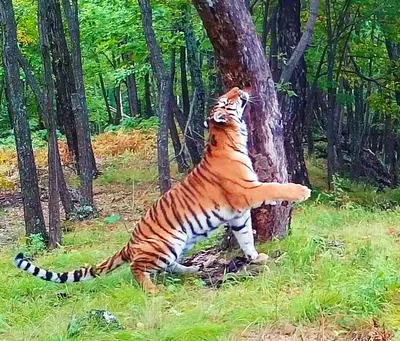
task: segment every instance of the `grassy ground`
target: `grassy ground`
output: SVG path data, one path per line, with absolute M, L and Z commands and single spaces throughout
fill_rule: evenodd
M 269 262 L 260 276 L 236 283 L 225 284 L 219 289 L 205 288 L 195 276 L 158 278 L 165 287 L 162 293 L 154 297 L 148 296 L 137 286 L 128 267 L 121 268 L 109 275 L 90 282 L 66 285 L 56 285 L 39 280 L 14 268 L 11 263 L 12 256 L 23 247 L 21 243 L 0 252 L 0 340 L 251 340 L 301 340 L 301 333 L 304 340 L 386 340 L 372 337 L 379 334 L 385 328 L 393 332 L 394 341 L 400 324 L 400 291 L 399 264 L 400 212 L 392 202 L 396 200 L 398 193 L 375 194 L 369 187 L 353 186 L 350 192 L 340 190 L 332 194 L 323 194 L 322 172 L 314 165 L 310 165 L 317 188 L 313 200 L 298 206 L 293 215 L 291 234 L 287 239 L 257 246 L 259 250 L 270 254 L 280 251 L 282 255 L 278 260 Z M 99 218 L 94 221 L 64 225 L 70 232 L 65 234 L 63 247 L 50 253 L 38 253 L 35 263 L 54 270 L 69 270 L 86 263 L 95 263 L 108 257 L 128 240 L 131 227 L 157 195 L 154 181 L 156 172 L 153 163 L 140 163 L 134 156 L 123 155 L 103 165 L 104 174 L 96 182 L 96 200 L 102 210 Z M 93 323 L 83 327 L 73 322 L 90 309 L 106 309 L 115 315 L 126 329 L 122 330 L 106 329 Z M 391 202 L 390 210 L 373 210 L 374 203 Z M 40 244 L 36 244 L 36 251 L 40 249 Z

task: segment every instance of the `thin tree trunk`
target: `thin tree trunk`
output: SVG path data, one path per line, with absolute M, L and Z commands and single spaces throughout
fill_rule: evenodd
M 122 102 L 120 85 L 117 85 L 114 89 L 114 95 L 116 106 L 116 113 L 114 123 L 114 125 L 120 125 L 121 123 L 123 113 Z
M 314 111 L 315 97 L 315 93 L 310 86 L 309 88 L 308 86 L 305 114 L 305 127 L 307 138 L 307 156 L 309 160 L 312 158 L 314 151 L 313 125 Z
M 60 223 L 60 208 L 59 204 L 60 200 L 59 185 L 60 161 L 56 131 L 56 124 L 55 113 L 53 109 L 54 97 L 54 87 L 50 51 L 50 44 L 48 38 L 46 23 L 48 9 L 46 0 L 39 0 L 38 5 L 38 22 L 41 52 L 43 64 L 44 76 L 44 93 L 43 114 L 46 119 L 48 135 L 48 186 L 49 200 L 48 204 L 49 214 L 49 234 L 48 247 L 51 249 L 55 248 L 61 244 L 62 235 Z
M 110 106 L 107 93 L 105 86 L 103 75 L 100 71 L 98 74 L 103 97 L 105 102 L 108 118 L 108 125 L 111 125 L 113 122 L 113 117 L 112 115 Z
M 191 124 L 194 140 L 196 144 L 199 155 L 202 155 L 204 148 L 204 121 L 205 99 L 205 90 L 201 70 L 198 49 L 192 25 L 191 26 L 190 7 L 188 7 L 185 13 L 184 22 L 184 33 L 187 50 L 189 67 L 193 92 L 197 96 L 191 100 L 194 100 L 194 115 Z
M 328 145 L 327 149 L 328 159 L 328 183 L 329 189 L 333 189 L 333 177 L 338 171 L 337 148 L 337 139 L 335 125 L 335 114 L 336 92 L 333 82 L 333 77 L 335 60 L 336 50 L 336 43 L 334 40 L 334 34 L 332 26 L 331 9 L 331 5 L 330 0 L 326 0 L 327 31 L 328 46 L 327 57 L 327 75 L 328 95 L 327 128 L 326 126 Z
M 182 100 L 182 104 L 184 116 L 187 118 L 189 117 L 190 103 L 188 84 L 187 76 L 186 61 L 186 47 L 181 45 L 180 50 L 180 66 L 181 82 Z
M 304 51 L 311 37 L 312 32 L 315 19 L 311 20 L 311 24 L 301 38 L 301 24 L 300 17 L 301 5 L 300 0 L 280 0 L 278 13 L 279 51 L 290 60 L 283 68 L 280 78 L 280 83 L 283 84 L 290 81 L 292 90 L 297 94 L 292 96 L 286 93 L 280 93 L 279 95 L 284 125 L 285 151 L 287 157 L 289 180 L 300 184 L 310 185 L 307 169 L 305 164 L 302 144 L 303 136 L 303 127 L 305 118 L 306 100 L 306 63 L 304 57 Z M 311 10 L 316 19 L 317 7 Z M 318 7 L 318 0 L 312 2 Z
M 84 95 L 83 82 L 78 75 L 75 75 L 74 70 L 79 74 L 78 69 L 82 67 L 80 61 L 77 61 L 76 50 L 73 54 L 72 64 L 70 57 L 63 28 L 61 9 L 58 0 L 48 0 L 49 11 L 47 17 L 47 27 L 52 56 L 53 71 L 55 72 L 57 93 L 59 88 L 63 89 L 64 99 L 71 106 L 76 134 L 76 138 L 77 148 L 79 156 L 78 161 L 80 181 L 81 205 L 89 217 L 94 213 L 93 192 L 93 177 L 97 172 L 94 166 L 94 158 L 90 140 L 90 131 L 88 123 L 87 110 L 83 107 L 86 103 L 82 96 Z M 70 115 L 64 119 L 72 120 Z M 64 104 L 59 102 L 58 108 Z M 62 69 L 58 68 L 61 64 Z M 74 47 L 76 42 L 73 42 Z
M 39 111 L 41 114 L 40 118 L 46 122 L 46 127 L 48 124 L 48 120 L 47 116 L 50 109 L 47 109 L 46 102 L 45 94 L 41 90 L 39 84 L 34 76 L 33 72 L 30 67 L 27 61 L 23 56 L 19 50 L 18 52 L 17 59 L 26 76 L 27 82 L 30 86 L 34 94 L 39 105 Z M 58 181 L 59 187 L 59 191 L 62 202 L 67 220 L 71 215 L 75 209 L 70 192 L 69 192 L 62 169 L 61 158 L 60 158 L 58 146 L 55 148 L 57 167 Z M 53 108 L 51 108 L 53 115 L 55 114 Z M 56 124 L 56 117 L 54 117 L 54 124 Z M 54 83 L 53 85 L 53 93 L 54 91 Z M 51 64 L 51 60 L 49 63 Z
M 129 105 L 130 111 L 130 115 L 131 117 L 140 116 L 140 109 L 137 88 L 136 79 L 135 74 L 133 68 L 128 76 L 127 75 L 126 82 L 127 94 Z M 132 53 L 127 53 L 122 55 L 122 59 L 126 62 L 127 62 L 133 67 L 133 63 Z
M 80 101 L 75 106 L 82 111 L 75 111 L 75 120 L 79 143 L 78 147 L 81 149 L 83 159 L 81 163 L 85 168 L 80 178 L 81 184 L 82 197 L 86 204 L 93 206 L 92 181 L 93 177 L 98 174 L 97 168 L 92 147 L 89 121 L 89 117 L 84 82 L 82 60 L 81 52 L 80 35 L 78 8 L 78 0 L 62 0 L 65 15 L 67 22 L 68 29 L 71 40 L 71 51 L 73 70 L 73 75 L 75 82 L 76 96 L 73 92 L 72 100 Z
M 154 116 L 153 109 L 152 110 L 151 93 L 150 74 L 147 72 L 145 75 L 144 79 L 145 83 L 145 113 L 144 117 L 147 118 Z
M 138 0 L 142 16 L 142 23 L 148 50 L 150 54 L 150 61 L 152 69 L 157 81 L 159 95 L 158 104 L 158 114 L 160 121 L 160 125 L 157 140 L 157 154 L 158 160 L 159 182 L 161 193 L 164 193 L 171 188 L 170 174 L 170 168 L 168 152 L 168 113 L 170 112 L 171 92 L 172 92 L 170 78 L 166 71 L 162 58 L 161 50 L 156 40 L 152 19 L 152 11 L 148 0 Z
M 35 163 L 27 114 L 22 94 L 23 92 L 23 87 L 20 77 L 18 61 L 16 57 L 18 54 L 18 47 L 16 25 L 14 13 L 11 0 L 0 0 L 0 16 L 2 27 L 3 49 L 2 54 L 4 71 L 6 88 L 6 96 L 9 114 L 13 121 L 14 131 L 17 152 L 21 189 L 21 193 L 23 202 L 26 236 L 37 234 L 41 235 L 47 242 L 47 234 L 40 199 L 38 184 L 37 172 Z
M 252 97 L 258 99 L 252 103 L 249 114 L 246 119 L 249 133 L 249 139 L 248 144 L 254 167 L 261 182 L 268 182 L 273 181 L 284 182 L 288 180 L 283 139 L 282 118 L 278 106 L 275 88 L 270 69 L 264 55 L 263 49 L 248 11 L 242 11 L 243 4 L 241 0 L 215 0 L 211 2 L 206 0 L 192 0 L 198 11 L 214 48 L 225 86 L 229 88 L 236 86 L 251 90 Z M 252 212 L 253 225 L 257 232 L 259 240 L 267 240 L 274 236 L 283 237 L 287 235 L 290 218 L 291 206 L 285 203 L 274 206 L 262 206 Z
M 300 33 L 301 27 L 300 16 L 301 4 L 299 0 L 287 0 L 289 1 L 280 0 L 280 15 L 279 15 L 281 23 L 285 23 L 289 24 L 291 20 L 285 20 L 285 9 L 289 13 L 296 13 L 293 17 L 294 21 L 292 23 L 294 26 L 292 30 L 296 34 L 295 41 L 296 47 L 290 54 L 290 58 L 283 69 L 280 78 L 280 82 L 285 83 L 291 79 L 293 73 L 299 62 L 304 64 L 304 53 L 312 37 L 317 17 L 319 4 L 319 0 L 312 0 L 310 7 L 310 15 L 306 25 L 305 31 L 300 38 Z M 279 25 L 280 29 L 286 26 Z M 281 31 L 279 33 L 282 38 Z M 288 53 L 286 57 L 289 57 Z M 290 37 L 289 33 L 288 37 Z
M 63 28 L 60 14 L 59 16 L 55 15 L 53 19 L 47 18 L 47 28 L 49 36 L 52 59 L 52 67 L 55 80 L 56 96 L 56 110 L 60 124 L 61 122 L 62 131 L 66 136 L 69 152 L 73 154 L 75 161 L 75 166 L 78 173 L 80 172 L 79 163 L 79 154 L 78 141 L 77 137 L 75 119 L 72 106 L 71 97 L 71 90 L 74 86 L 71 63 L 66 41 L 63 31 Z M 54 13 L 56 4 L 54 1 L 50 0 L 49 7 L 51 3 Z
M 279 73 L 278 57 L 279 49 L 278 42 L 277 21 L 277 12 L 275 12 L 272 17 L 271 20 L 271 42 L 270 47 L 269 62 L 274 82 L 278 83 L 279 77 Z
M 270 8 L 271 0 L 266 0 L 264 1 L 263 12 L 263 19 L 262 32 L 261 43 L 264 53 L 266 53 L 266 49 L 268 33 L 269 33 L 268 24 L 269 12 Z
M 221 78 L 219 74 L 219 71 L 216 65 L 215 56 L 213 51 L 209 51 L 207 57 L 207 66 L 209 70 L 208 85 L 208 94 L 206 104 L 206 113 L 208 113 L 216 103 L 217 98 L 222 95 L 223 91 Z
M 396 72 L 400 58 L 400 44 L 387 39 L 386 42 L 386 46 L 389 58 L 392 64 L 393 76 L 398 85 L 400 82 L 400 77 L 398 72 Z M 390 158 L 390 170 L 393 178 L 392 185 L 393 187 L 397 186 L 398 182 L 398 160 L 400 157 L 398 154 L 396 160 L 396 154 L 394 149 Z M 400 91 L 397 86 L 395 92 L 395 97 L 398 108 L 398 114 L 400 111 Z M 399 126 L 399 120 L 398 116 L 392 120 L 393 126 Z M 393 139 L 395 139 L 395 133 L 393 129 L 392 130 Z M 393 150 L 395 147 L 395 141 L 393 141 Z
M 178 172 L 182 173 L 186 172 L 189 168 L 188 164 L 185 157 L 176 126 L 173 113 L 173 109 L 170 104 L 174 95 L 173 92 L 173 86 L 175 78 L 176 64 L 176 56 L 175 49 L 172 49 L 171 54 L 170 79 L 170 87 L 171 91 L 170 96 L 168 108 L 169 109 L 168 116 L 168 124 L 171 138 L 173 145 L 176 160 L 178 167 Z

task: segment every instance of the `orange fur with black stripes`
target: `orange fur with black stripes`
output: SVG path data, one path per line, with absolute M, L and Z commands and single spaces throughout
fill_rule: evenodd
M 160 270 L 167 270 L 177 273 L 195 273 L 199 268 L 183 266 L 179 262 L 183 254 L 198 241 L 207 237 L 213 231 L 223 224 L 228 223 L 232 229 L 245 255 L 254 261 L 260 257 L 255 248 L 251 223 L 250 209 L 265 203 L 287 200 L 293 202 L 305 200 L 310 196 L 310 190 L 306 187 L 296 184 L 260 183 L 253 169 L 247 150 L 247 129 L 242 116 L 250 95 L 237 88 L 235 88 L 219 98 L 208 119 L 209 139 L 202 160 L 182 182 L 166 193 L 153 205 L 139 222 L 128 243 L 112 257 L 100 264 L 62 273 L 53 273 L 34 266 L 20 254 L 13 260 L 16 266 L 40 278 L 58 283 L 73 282 L 87 280 L 109 272 L 125 262 L 129 263 L 133 274 L 145 290 L 154 293 L 157 289 L 150 279 L 150 274 Z

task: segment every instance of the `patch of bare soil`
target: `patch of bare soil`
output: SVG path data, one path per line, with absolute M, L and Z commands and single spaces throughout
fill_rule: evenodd
M 151 204 L 157 200 L 159 196 L 159 192 L 157 188 L 157 181 L 153 183 L 145 183 L 132 187 L 124 185 L 113 184 L 98 186 L 94 187 L 94 198 L 100 220 L 112 215 L 119 215 L 122 223 L 126 224 L 127 230 L 132 230 L 134 226 L 134 222 L 141 218 Z M 0 194 L 0 248 L 10 245 L 16 241 L 18 237 L 24 234 L 24 220 L 21 194 L 17 191 L 2 191 Z M 46 188 L 48 180 L 47 172 L 39 175 L 40 192 L 43 212 L 46 224 L 48 227 L 48 194 Z M 63 225 L 64 211 L 61 204 L 60 211 L 62 223 Z M 98 224 L 98 221 L 87 221 L 87 226 L 93 226 L 93 223 Z M 69 229 L 73 224 L 67 223 Z M 108 227 L 113 228 L 115 224 Z M 78 224 L 82 227 L 85 224 Z

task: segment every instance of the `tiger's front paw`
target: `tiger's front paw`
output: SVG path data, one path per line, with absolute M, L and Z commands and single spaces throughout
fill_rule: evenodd
M 259 253 L 257 258 L 252 260 L 251 263 L 260 264 L 264 264 L 268 262 L 269 258 L 269 256 L 263 253 Z
M 288 201 L 297 202 L 303 201 L 308 199 L 309 198 L 311 194 L 311 190 L 307 187 L 302 185 L 290 183 L 286 185 L 288 186 L 287 199 Z

